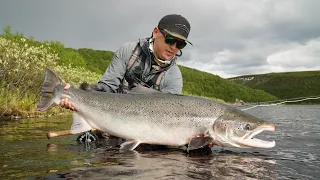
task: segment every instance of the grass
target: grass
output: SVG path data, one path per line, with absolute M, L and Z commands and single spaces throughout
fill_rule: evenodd
M 5 118 L 16 118 L 29 117 L 38 116 L 49 115 L 65 113 L 69 113 L 70 111 L 62 108 L 60 107 L 56 107 L 52 108 L 44 113 L 42 113 L 35 111 L 37 105 L 40 101 L 40 97 L 34 93 L 30 92 L 24 93 L 26 94 L 21 94 L 21 90 L 13 88 L 10 89 L 2 87 L 1 89 L 0 87 L 0 117 Z

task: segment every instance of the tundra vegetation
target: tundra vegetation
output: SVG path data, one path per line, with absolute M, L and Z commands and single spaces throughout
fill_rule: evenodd
M 39 113 L 34 111 L 40 100 L 41 94 L 41 86 L 43 81 L 45 68 L 50 68 L 56 72 L 68 82 L 77 86 L 82 82 L 86 82 L 95 85 L 109 64 L 114 53 L 110 51 L 96 50 L 85 48 L 77 49 L 67 48 L 61 43 L 57 41 L 38 41 L 31 37 L 26 37 L 21 33 L 11 33 L 11 26 L 6 26 L 0 36 L 0 117 L 25 117 L 39 115 Z M 183 94 L 199 96 L 205 97 L 229 103 L 234 103 L 237 99 L 246 102 L 258 102 L 276 100 L 276 97 L 261 90 L 253 89 L 209 73 L 202 72 L 198 70 L 180 66 L 184 80 Z M 46 112 L 46 115 L 64 113 L 70 112 L 60 107 L 56 107 Z

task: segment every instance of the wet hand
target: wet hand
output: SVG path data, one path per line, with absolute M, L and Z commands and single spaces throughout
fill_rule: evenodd
M 70 101 L 66 98 L 63 98 L 62 100 L 61 98 L 60 105 L 61 106 L 65 108 L 70 109 L 75 111 L 75 109 L 72 105 Z M 68 82 L 64 88 L 64 90 L 68 90 L 70 88 L 70 84 Z

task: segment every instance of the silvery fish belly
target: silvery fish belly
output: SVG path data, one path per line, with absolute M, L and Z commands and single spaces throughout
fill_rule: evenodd
M 68 98 L 77 111 L 73 115 L 73 124 L 71 130 L 73 134 L 84 132 L 95 128 L 103 132 L 128 140 L 120 146 L 122 150 L 133 150 L 141 143 L 178 146 L 188 145 L 188 150 L 197 149 L 209 145 L 213 145 L 246 148 L 271 148 L 275 146 L 275 141 L 267 141 L 255 138 L 256 135 L 264 131 L 275 131 L 275 125 L 252 116 L 236 109 L 228 105 L 204 98 L 182 95 L 169 94 L 158 92 L 146 92 L 143 87 L 140 91 L 138 86 L 135 92 L 123 94 L 101 92 L 90 90 L 85 90 L 72 87 L 68 90 L 64 90 L 65 82 L 59 75 L 49 69 L 46 69 L 42 90 L 42 98 L 36 110 L 44 111 L 53 106 L 59 104 L 62 98 Z

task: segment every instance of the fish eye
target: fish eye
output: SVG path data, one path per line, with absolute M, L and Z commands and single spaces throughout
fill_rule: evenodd
M 249 124 L 246 124 L 245 128 L 243 129 L 246 130 L 251 130 L 251 128 Z

